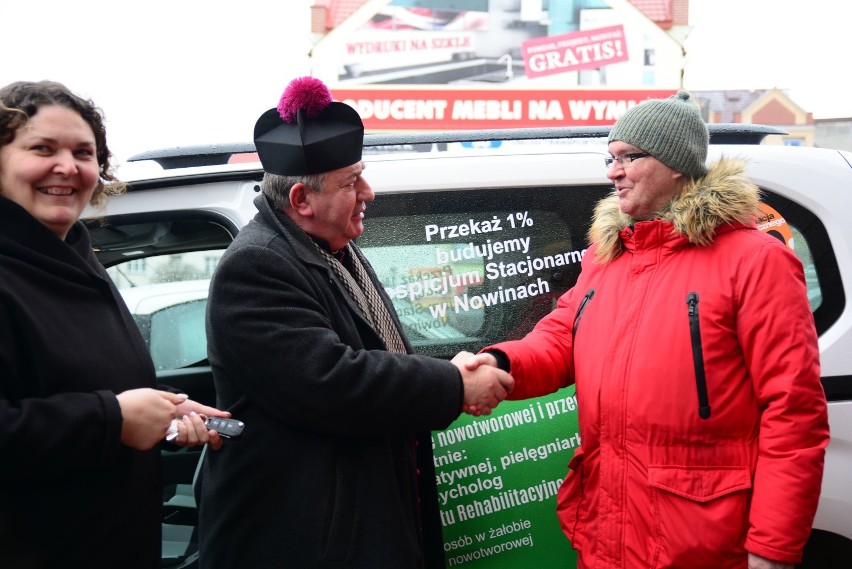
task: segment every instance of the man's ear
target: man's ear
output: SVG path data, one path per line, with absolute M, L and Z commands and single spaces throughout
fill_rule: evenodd
M 685 187 L 689 181 L 689 178 L 684 174 L 676 170 L 672 169 L 671 168 L 672 172 L 671 177 L 674 182 L 682 187 Z
M 289 195 L 290 206 L 293 211 L 304 217 L 311 217 L 313 212 L 309 197 L 312 192 L 304 183 L 296 183 L 291 188 Z

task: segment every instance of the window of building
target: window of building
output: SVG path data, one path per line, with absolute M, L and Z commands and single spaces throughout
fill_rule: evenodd
M 147 266 L 147 262 L 145 258 L 131 260 L 127 264 L 127 272 L 134 274 L 145 274 Z

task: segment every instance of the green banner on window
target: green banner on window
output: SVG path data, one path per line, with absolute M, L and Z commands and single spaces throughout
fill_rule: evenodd
M 525 567 L 564 569 L 575 566 L 576 556 L 560 527 L 555 512 L 557 491 L 568 471 L 567 465 L 580 441 L 578 430 L 574 387 L 569 387 L 545 397 L 521 401 L 504 401 L 490 416 L 474 417 L 465 414 L 445 430 L 432 432 L 432 438 L 447 567 L 506 569 Z

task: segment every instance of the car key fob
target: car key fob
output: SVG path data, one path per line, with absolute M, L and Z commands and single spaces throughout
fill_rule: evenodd
M 240 420 L 216 417 L 208 418 L 205 417 L 205 424 L 209 430 L 215 430 L 219 433 L 221 437 L 231 439 L 237 438 L 241 435 L 245 425 Z M 165 440 L 170 441 L 174 440 L 179 435 L 178 426 L 178 419 L 173 419 L 166 435 Z
M 210 417 L 205 423 L 208 429 L 217 431 L 221 437 L 231 439 L 238 438 L 242 433 L 245 426 L 243 422 L 235 419 L 216 417 Z

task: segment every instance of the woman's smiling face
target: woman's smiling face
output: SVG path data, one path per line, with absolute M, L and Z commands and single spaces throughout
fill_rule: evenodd
M 64 106 L 43 106 L 16 133 L 15 138 L 7 145 L 0 147 L 0 195 L 21 205 L 35 218 L 63 240 L 89 202 L 99 181 L 96 139 L 91 127 L 78 113 Z

